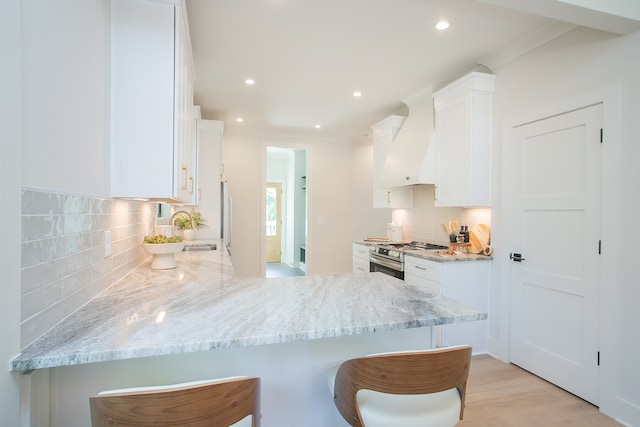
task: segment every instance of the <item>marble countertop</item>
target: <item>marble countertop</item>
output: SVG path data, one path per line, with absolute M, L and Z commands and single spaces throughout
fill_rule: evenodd
M 487 256 L 479 254 L 442 255 L 438 253 L 442 250 L 424 249 L 412 249 L 402 248 L 397 250 L 402 251 L 405 255 L 409 255 L 438 262 L 456 262 L 479 261 L 489 261 L 493 260 L 493 256 Z M 354 240 L 353 243 L 369 246 L 374 246 L 380 244 L 384 244 L 385 242 L 368 241 L 360 240 Z
M 12 362 L 12 371 L 18 371 L 142 357 L 211 350 L 219 348 L 240 347 L 369 333 L 486 319 L 487 313 L 447 298 L 428 293 L 382 273 L 340 274 L 264 279 L 236 279 L 230 259 L 224 250 L 186 252 L 176 254 L 178 268 L 169 270 L 150 270 L 149 260 L 27 347 Z
M 457 262 L 480 261 L 491 261 L 494 257 L 477 254 L 444 255 L 439 254 L 440 250 L 407 249 L 402 251 L 407 255 L 413 256 L 438 262 Z

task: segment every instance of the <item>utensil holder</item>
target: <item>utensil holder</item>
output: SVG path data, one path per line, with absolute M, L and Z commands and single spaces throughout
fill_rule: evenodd
M 450 242 L 449 245 L 449 252 L 453 253 L 455 251 L 465 254 L 469 254 L 469 248 L 471 247 L 471 243 L 464 243 Z

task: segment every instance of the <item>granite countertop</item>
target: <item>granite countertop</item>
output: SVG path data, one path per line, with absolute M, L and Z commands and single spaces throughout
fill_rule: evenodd
M 27 347 L 12 361 L 12 371 L 18 371 L 142 357 L 211 350 L 219 348 L 240 347 L 342 336 L 486 319 L 487 313 L 444 297 L 431 294 L 382 273 L 340 274 L 264 279 L 236 279 L 229 255 L 223 250 L 176 253 L 177 268 L 169 270 L 151 270 L 149 260 Z
M 493 260 L 493 256 L 487 256 L 480 254 L 442 255 L 438 253 L 442 250 L 422 249 L 416 249 L 398 248 L 397 250 L 402 252 L 406 255 L 409 255 L 437 262 L 456 262 L 479 261 L 489 261 Z M 385 242 L 354 240 L 353 243 L 369 246 L 373 246 L 386 243 Z
M 494 257 L 477 254 L 444 255 L 438 253 L 442 250 L 405 249 L 402 251 L 407 255 L 413 256 L 438 262 L 457 262 L 480 261 L 491 261 Z

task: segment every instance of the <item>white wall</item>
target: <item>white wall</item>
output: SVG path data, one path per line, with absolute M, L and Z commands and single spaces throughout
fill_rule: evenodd
M 0 56 L 4 65 L 0 68 L 0 137 L 0 199 L 3 205 L 0 211 L 0 223 L 4 224 L 0 246 L 0 271 L 2 271 L 2 297 L 0 303 L 0 365 L 0 426 L 12 427 L 19 425 L 19 375 L 8 371 L 9 361 L 20 351 L 20 226 L 21 198 L 21 131 L 20 127 L 21 115 L 20 91 L 21 87 L 20 32 L 20 0 L 9 0 L 4 2 L 0 16 Z
M 26 0 L 21 2 L 22 9 L 23 117 L 23 155 L 26 160 L 23 165 L 23 185 L 36 188 L 59 190 L 85 195 L 104 196 L 109 195 L 108 172 L 108 102 L 109 32 L 110 0 L 64 0 L 58 1 Z
M 386 236 L 386 225 L 392 220 L 392 210 L 387 208 L 373 208 L 373 191 L 372 187 L 373 167 L 373 142 L 366 144 L 352 144 L 350 149 L 351 187 L 351 219 L 350 234 L 347 236 L 352 240 L 361 240 L 367 237 L 382 237 Z
M 621 84 L 621 154 L 617 168 L 603 168 L 604 180 L 610 180 L 620 173 L 621 181 L 619 190 L 607 195 L 615 206 L 603 206 L 603 212 L 622 212 L 618 217 L 604 219 L 618 225 L 635 227 L 635 219 L 640 209 L 640 174 L 637 162 L 640 157 L 638 138 L 640 134 L 640 54 L 640 33 L 619 37 L 582 28 L 577 28 L 548 44 L 496 70 L 496 88 L 494 98 L 494 165 L 503 165 L 502 125 L 504 121 L 535 110 L 615 84 Z M 637 386 L 640 381 L 640 370 L 637 365 L 637 355 L 640 351 L 637 327 L 640 322 L 640 313 L 637 309 L 640 297 L 633 246 L 629 249 L 627 237 L 620 234 L 620 252 L 611 253 L 611 248 L 618 245 L 616 236 L 603 235 L 603 259 L 612 259 L 615 264 L 602 279 L 605 298 L 616 298 L 611 310 L 599 314 L 603 327 L 600 332 L 601 342 L 601 384 L 603 392 L 600 402 L 602 412 L 615 415 L 630 425 L 640 425 L 640 394 Z M 491 321 L 490 337 L 494 346 L 489 350 L 507 359 L 507 331 L 502 326 L 508 324 L 508 310 L 503 304 L 509 283 L 501 283 L 508 275 L 509 231 L 501 227 L 510 213 L 501 209 L 503 169 L 495 167 L 493 179 L 494 200 L 493 229 L 494 256 L 490 315 Z M 608 150 L 606 128 L 604 151 Z M 610 225 L 605 223 L 603 230 Z

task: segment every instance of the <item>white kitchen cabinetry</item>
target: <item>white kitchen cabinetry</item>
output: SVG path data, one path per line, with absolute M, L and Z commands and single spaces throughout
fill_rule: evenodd
M 202 119 L 201 118 L 201 111 L 199 106 L 193 106 L 191 118 L 192 125 L 190 137 L 189 150 L 187 154 L 189 161 L 189 197 L 190 195 L 189 204 L 194 205 L 199 205 L 202 195 L 202 189 L 200 179 L 200 140 L 201 136 L 200 129 Z
M 222 207 L 221 202 L 221 159 L 224 125 L 222 121 L 204 119 L 199 121 L 198 156 L 199 160 L 198 175 L 198 209 L 209 225 L 206 229 L 198 230 L 197 237 L 202 238 L 220 238 L 222 233 L 221 224 Z
M 353 273 L 364 273 L 370 271 L 369 250 L 369 246 L 357 243 L 353 243 Z
M 435 207 L 453 206 L 458 207 L 491 206 L 491 153 L 492 97 L 495 75 L 473 72 L 433 94 L 435 113 L 436 147 L 436 174 Z
M 484 311 L 488 311 L 488 290 L 490 270 L 490 261 L 446 262 L 442 263 L 408 255 L 405 255 L 405 282 L 419 287 L 433 293 L 437 293 Z M 468 344 L 472 346 L 474 354 L 486 353 L 488 344 L 488 320 L 481 320 L 440 326 L 434 328 L 435 346 L 439 347 Z
M 405 121 L 406 117 L 394 115 L 372 126 L 374 153 L 373 184 L 373 202 L 374 208 L 411 208 L 413 205 L 413 192 L 411 188 L 402 187 L 394 188 L 385 188 L 379 184 L 380 182 L 385 161 L 393 140 Z
M 193 115 L 193 69 L 186 11 L 183 0 L 169 1 L 135 0 L 112 0 L 111 6 L 111 193 L 113 197 L 137 198 L 192 203 L 196 194 L 194 163 L 195 157 Z

